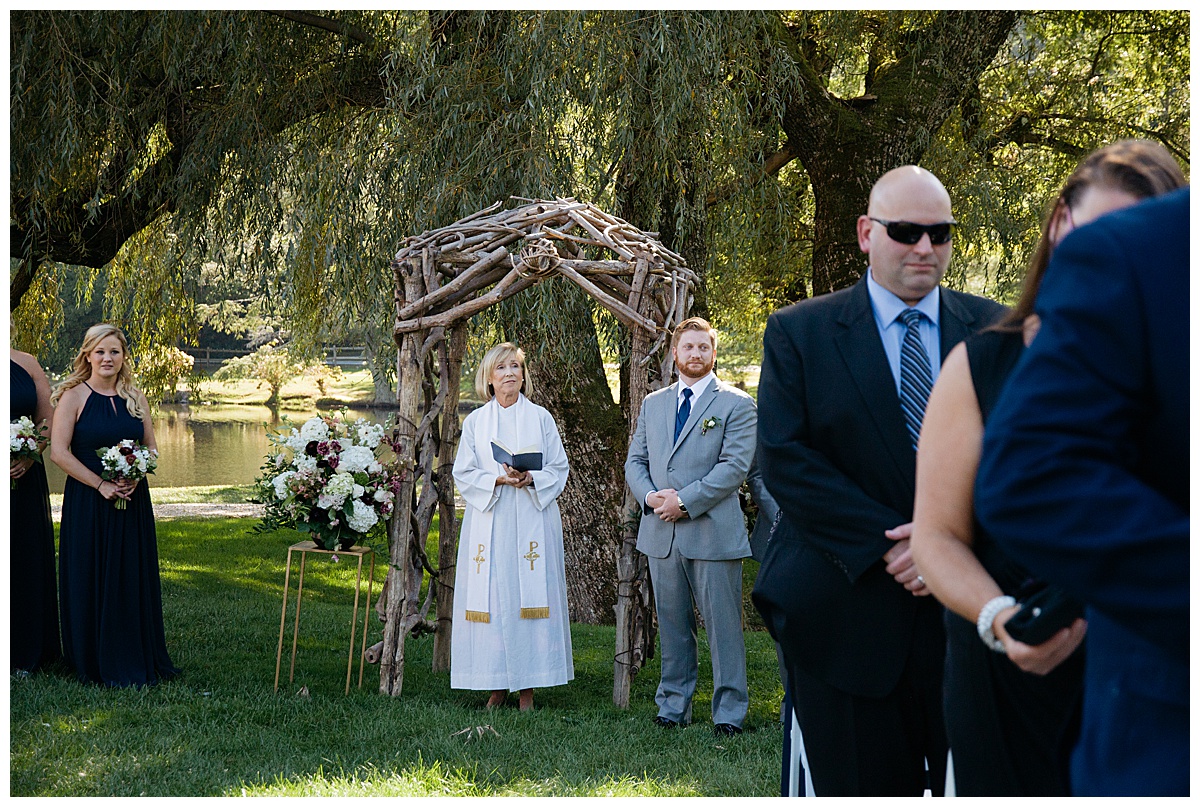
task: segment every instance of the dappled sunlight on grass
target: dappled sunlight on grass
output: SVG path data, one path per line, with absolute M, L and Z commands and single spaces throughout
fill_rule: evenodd
M 485 775 L 481 780 L 474 771 L 466 769 L 449 769 L 438 762 L 427 764 L 419 760 L 399 770 L 382 770 L 369 763 L 348 773 L 343 770 L 327 773 L 324 768 L 306 777 L 278 778 L 269 784 L 252 786 L 244 785 L 221 794 L 227 796 L 275 797 L 334 796 L 412 797 L 440 796 L 445 797 L 525 796 L 634 797 L 703 796 L 703 791 L 698 782 L 692 779 L 675 781 L 648 775 L 595 779 L 587 776 L 575 782 L 558 775 L 542 779 L 520 778 L 506 782 L 495 782 Z

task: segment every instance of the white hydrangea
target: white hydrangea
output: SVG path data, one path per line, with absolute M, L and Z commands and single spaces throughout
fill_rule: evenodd
M 296 453 L 303 453 L 308 441 L 302 437 L 299 430 L 293 428 L 290 434 L 285 438 L 283 442 Z
M 323 441 L 329 439 L 329 429 L 327 424 L 319 417 L 313 417 L 303 424 L 300 431 L 300 435 L 305 445 L 312 440 Z
M 350 528 L 356 532 L 361 533 L 365 533 L 371 529 L 378 521 L 378 517 L 373 508 L 364 505 L 357 501 L 352 509 L 345 510 L 347 517 L 347 523 Z
M 355 487 L 354 479 L 350 474 L 339 472 L 330 479 L 320 497 L 317 505 L 325 509 L 340 507 L 353 492 Z M 330 504 L 324 504 L 321 500 L 328 500 Z
M 297 453 L 293 460 L 293 465 L 298 472 L 310 475 L 317 470 L 317 458 L 301 453 Z
M 359 419 L 356 423 L 355 429 L 358 442 L 373 450 L 380 444 L 384 433 L 384 428 L 382 424 L 373 424 L 363 419 Z
M 366 471 L 375 459 L 371 449 L 361 445 L 352 445 L 341 452 L 339 456 L 338 470 L 352 473 Z
M 383 468 L 382 464 L 376 460 L 369 463 L 366 469 L 369 474 L 377 474 L 382 472 Z
M 288 482 L 296 475 L 294 471 L 287 471 L 277 476 L 273 481 L 276 498 L 281 501 L 287 498 L 289 492 L 287 486 Z

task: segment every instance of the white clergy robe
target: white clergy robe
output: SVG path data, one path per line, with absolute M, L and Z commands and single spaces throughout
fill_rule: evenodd
M 565 684 L 574 677 L 567 603 L 561 517 L 557 500 L 565 485 L 569 469 L 566 454 L 551 414 L 522 396 L 511 407 L 503 408 L 494 400 L 466 416 L 453 470 L 454 479 L 466 503 L 458 547 L 451 647 L 451 688 L 478 690 L 538 688 Z M 533 485 L 520 489 L 495 483 L 503 467 L 491 459 L 490 438 L 518 452 L 530 446 L 544 454 L 542 471 L 532 471 Z M 544 564 L 549 618 L 523 618 L 518 570 L 530 562 Z M 488 564 L 479 563 L 478 541 L 471 539 L 473 523 L 487 512 L 493 515 Z M 468 602 L 487 602 L 487 621 L 467 621 Z M 535 518 L 540 520 L 541 534 L 536 550 L 529 550 L 529 527 Z M 478 587 L 487 584 L 488 597 L 483 601 Z M 495 423 L 495 435 L 488 439 L 488 423 Z

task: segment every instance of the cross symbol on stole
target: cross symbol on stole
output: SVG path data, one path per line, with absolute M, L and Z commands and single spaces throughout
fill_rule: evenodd
M 522 557 L 530 562 L 530 568 L 532 572 L 534 569 L 534 564 L 535 560 L 542 557 L 535 551 L 538 546 L 537 541 L 530 541 L 530 551 Z
M 481 542 L 478 546 L 478 551 L 476 556 L 472 559 L 477 563 L 476 573 L 480 574 L 480 565 L 487 560 L 484 554 L 485 546 Z

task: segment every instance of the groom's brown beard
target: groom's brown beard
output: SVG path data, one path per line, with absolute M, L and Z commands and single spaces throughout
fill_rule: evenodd
M 702 359 L 697 358 L 690 360 L 694 362 L 700 362 L 701 366 L 698 372 L 694 372 L 685 364 L 681 364 L 677 359 L 676 364 L 680 373 L 686 375 L 690 378 L 702 378 L 712 371 L 715 364 L 715 355 L 706 362 Z

